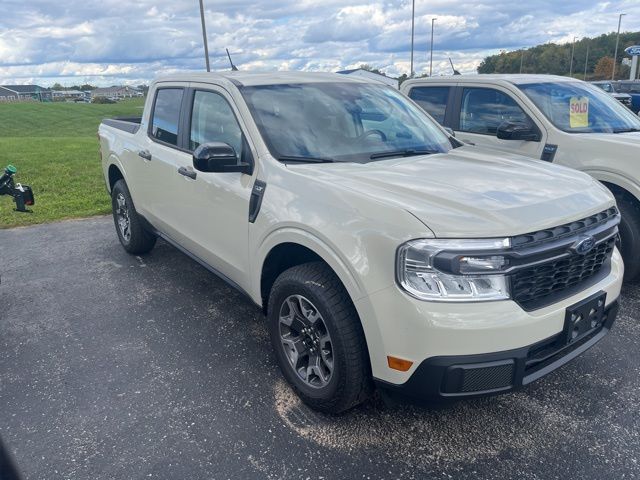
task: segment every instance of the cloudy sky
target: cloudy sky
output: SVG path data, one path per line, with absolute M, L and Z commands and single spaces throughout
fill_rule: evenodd
M 33 82 L 47 86 L 57 82 L 67 85 L 87 82 L 100 85 L 147 82 L 159 73 L 204 69 L 198 0 L 1 0 L 3 13 L 0 17 L 0 84 Z M 228 47 L 239 69 L 264 70 L 288 69 L 332 71 L 367 63 L 395 76 L 409 72 L 411 0 L 360 1 L 356 0 L 205 0 L 209 45 L 213 69 L 228 69 L 224 48 Z M 575 36 L 590 36 L 617 30 L 618 13 L 624 12 L 623 31 L 640 30 L 640 0 L 615 0 L 604 2 L 589 0 L 416 0 L 416 72 L 428 70 L 427 63 L 431 18 L 436 18 L 434 62 L 435 74 L 450 73 L 449 55 L 462 73 L 471 73 L 484 56 L 501 50 L 530 46 L 549 41 L 568 42 Z

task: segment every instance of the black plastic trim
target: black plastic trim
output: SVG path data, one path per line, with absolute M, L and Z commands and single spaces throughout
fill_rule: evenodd
M 102 124 L 109 126 L 128 133 L 134 134 L 139 131 L 140 127 L 141 118 L 130 118 L 123 118 L 103 119 Z
M 252 189 L 250 198 L 249 213 L 249 222 L 254 223 L 259 213 L 261 206 L 262 201 L 266 187 L 266 183 L 260 180 L 256 180 Z

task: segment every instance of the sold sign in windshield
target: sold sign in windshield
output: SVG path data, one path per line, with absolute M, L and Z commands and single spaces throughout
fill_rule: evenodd
M 569 106 L 570 110 L 570 128 L 585 128 L 589 126 L 588 111 L 589 113 L 589 101 L 588 97 L 571 97 Z

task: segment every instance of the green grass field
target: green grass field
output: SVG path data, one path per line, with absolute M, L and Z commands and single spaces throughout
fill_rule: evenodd
M 15 205 L 10 196 L 0 196 L 0 228 L 27 225 L 77 217 L 85 217 L 110 212 L 110 201 L 105 189 L 100 164 L 99 147 L 96 135 L 99 124 L 103 118 L 119 116 L 140 116 L 144 99 L 131 99 L 114 104 L 26 103 L 0 104 L 0 168 L 4 169 L 7 164 L 12 164 L 19 170 L 14 181 L 30 185 L 34 191 L 36 203 L 31 209 L 34 213 L 21 213 L 14 211 Z

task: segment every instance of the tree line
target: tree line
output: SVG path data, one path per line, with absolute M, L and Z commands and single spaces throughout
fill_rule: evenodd
M 616 33 L 609 33 L 593 38 L 586 37 L 578 40 L 574 44 L 570 43 L 564 44 L 548 43 L 529 48 L 512 51 L 503 51 L 498 54 L 486 57 L 477 68 L 478 73 L 527 73 L 567 75 L 571 72 L 574 77 L 581 78 L 585 77 L 585 64 L 587 80 L 611 78 L 616 39 Z M 627 47 L 634 45 L 640 45 L 640 32 L 625 32 L 620 34 L 620 40 L 616 65 L 616 78 L 623 79 L 629 78 L 629 66 L 621 64 L 623 58 L 629 58 L 624 51 Z M 573 59 L 573 65 L 571 65 L 571 55 L 574 48 Z

